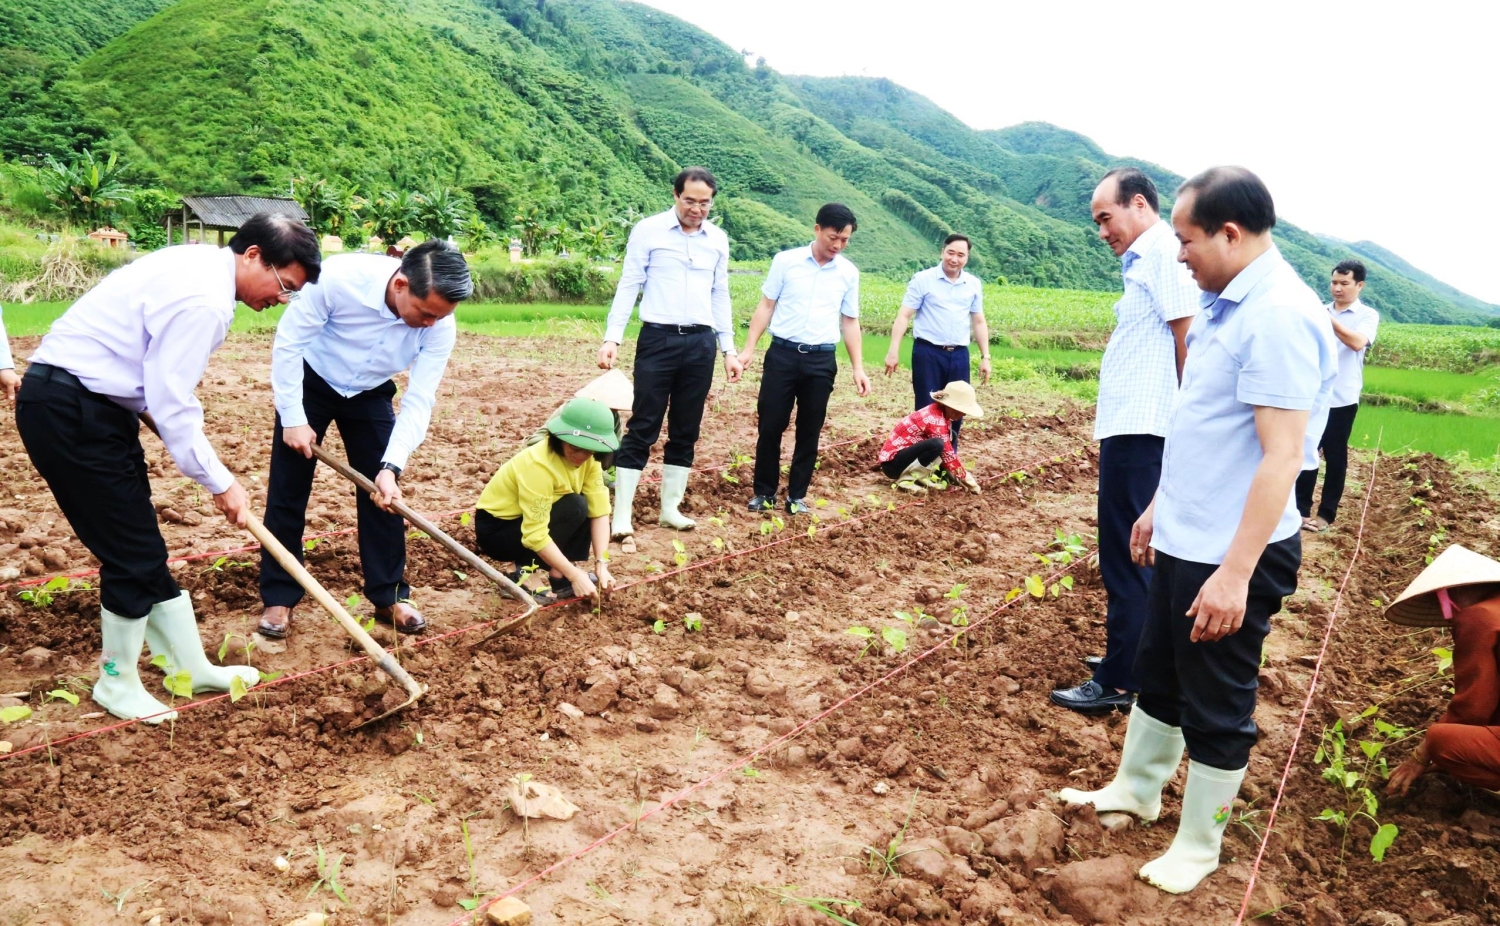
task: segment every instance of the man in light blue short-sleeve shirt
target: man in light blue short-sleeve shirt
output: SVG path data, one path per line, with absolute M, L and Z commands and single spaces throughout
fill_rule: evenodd
M 1139 564 L 1154 564 L 1147 617 L 1135 666 L 1142 687 L 1128 724 L 1118 774 L 1099 791 L 1061 790 L 1062 799 L 1152 820 L 1160 813 L 1161 791 L 1180 763 L 1185 745 L 1190 760 L 1178 831 L 1169 850 L 1140 869 L 1141 878 L 1170 893 L 1187 893 L 1218 867 L 1222 836 L 1259 732 L 1253 718 L 1262 645 L 1272 616 L 1295 589 L 1300 559 L 1300 520 L 1291 492 L 1302 463 L 1308 421 L 1326 407 L 1338 369 L 1333 329 L 1319 300 L 1282 258 L 1270 235 L 1276 217 L 1271 195 L 1259 178 L 1243 168 L 1225 167 L 1208 170 L 1182 185 L 1171 216 L 1183 260 L 1203 293 L 1203 309 L 1188 331 L 1186 360 L 1165 445 L 1160 484 L 1155 500 L 1132 529 L 1131 552 Z

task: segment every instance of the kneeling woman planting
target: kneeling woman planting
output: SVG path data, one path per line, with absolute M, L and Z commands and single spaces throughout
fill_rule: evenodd
M 931 395 L 933 402 L 899 421 L 879 452 L 878 459 L 882 473 L 896 481 L 896 489 L 914 494 L 925 494 L 931 488 L 945 488 L 952 484 L 961 484 L 976 495 L 981 491 L 976 478 L 964 468 L 953 446 L 950 422 L 961 422 L 967 415 L 982 419 L 983 413 L 972 386 L 968 382 L 954 381 Z
M 613 414 L 605 404 L 594 399 L 574 398 L 546 423 L 547 439 L 524 449 L 500 468 L 478 498 L 475 531 L 480 551 L 495 559 L 514 563 L 518 570 L 541 564 L 549 570 L 550 590 L 536 596 L 544 603 L 575 597 L 588 597 L 607 591 L 613 583 L 607 564 L 610 505 L 599 458 L 618 450 Z M 591 545 L 596 565 L 592 574 L 574 564 L 587 562 Z

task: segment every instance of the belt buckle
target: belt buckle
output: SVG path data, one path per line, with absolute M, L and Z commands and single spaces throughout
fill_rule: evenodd
M 690 332 L 683 329 L 691 327 L 680 323 L 676 325 L 677 333 L 680 336 L 690 333 Z
M 799 342 L 798 341 L 796 350 L 800 354 L 807 354 L 812 352 L 806 344 Z

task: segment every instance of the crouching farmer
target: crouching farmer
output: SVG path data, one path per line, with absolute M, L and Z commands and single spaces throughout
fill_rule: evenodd
M 964 468 L 953 446 L 952 433 L 967 415 L 982 419 L 983 413 L 972 386 L 965 381 L 954 381 L 931 395 L 933 402 L 909 415 L 897 423 L 877 456 L 881 470 L 888 478 L 896 480 L 896 489 L 914 494 L 926 494 L 929 488 L 961 483 L 974 494 L 980 494 L 981 490 L 976 478 Z M 937 473 L 940 469 L 947 473 L 947 479 Z
M 613 583 L 607 564 L 610 506 L 599 458 L 619 448 L 612 411 L 598 399 L 574 398 L 547 422 L 548 439 L 528 447 L 504 464 L 487 485 L 478 499 L 475 532 L 480 551 L 496 560 L 513 562 L 518 570 L 537 565 L 548 569 L 551 591 L 534 596 L 544 604 L 575 597 L 589 597 L 607 591 Z M 588 562 L 591 547 L 596 561 L 593 575 L 575 564 Z

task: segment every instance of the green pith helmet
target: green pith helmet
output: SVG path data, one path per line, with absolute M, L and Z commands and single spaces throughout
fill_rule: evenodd
M 574 398 L 564 405 L 545 425 L 548 432 L 563 441 L 577 447 L 594 452 L 613 452 L 618 450 L 619 442 L 615 429 L 613 412 L 602 401 L 586 398 Z

